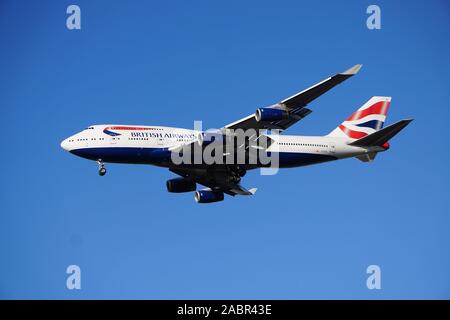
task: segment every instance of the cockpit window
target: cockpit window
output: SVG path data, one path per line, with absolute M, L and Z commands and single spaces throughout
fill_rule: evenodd
M 88 127 L 84 129 L 86 130 L 94 129 L 94 127 L 90 126 L 92 127 Z

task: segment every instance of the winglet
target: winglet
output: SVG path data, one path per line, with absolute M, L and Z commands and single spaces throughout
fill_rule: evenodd
M 248 190 L 253 196 L 256 192 L 258 190 L 256 189 L 258 188 L 252 188 Z
M 358 73 L 362 66 L 362 64 L 357 64 L 352 67 L 341 73 L 341 75 L 354 75 Z

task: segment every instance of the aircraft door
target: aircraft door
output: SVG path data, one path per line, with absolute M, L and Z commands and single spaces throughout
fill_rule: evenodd
M 334 154 L 336 153 L 336 149 L 335 144 L 333 141 L 329 141 L 328 146 L 328 150 L 330 154 Z
M 117 144 L 117 140 L 118 138 L 113 136 L 109 138 L 111 139 L 110 140 L 109 143 L 115 145 L 113 144 Z

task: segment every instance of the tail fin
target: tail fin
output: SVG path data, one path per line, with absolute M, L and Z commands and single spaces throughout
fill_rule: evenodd
M 368 101 L 345 121 L 330 133 L 327 135 L 333 137 L 340 137 L 354 139 L 360 139 L 377 131 L 383 127 L 389 107 L 391 99 L 391 97 L 374 96 Z

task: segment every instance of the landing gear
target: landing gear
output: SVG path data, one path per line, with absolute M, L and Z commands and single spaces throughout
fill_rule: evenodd
M 98 173 L 100 176 L 104 176 L 105 175 L 107 171 L 102 160 L 100 159 L 98 160 L 97 161 L 97 162 L 99 166 Z
M 241 177 L 245 176 L 246 172 L 246 169 L 240 166 L 237 166 L 236 169 L 236 173 Z
M 105 175 L 107 171 L 106 168 L 103 167 L 99 169 L 99 174 L 100 176 L 104 176 Z
M 230 178 L 230 182 L 238 184 L 241 180 L 241 177 L 245 176 L 246 172 L 245 168 L 244 168 L 240 166 L 235 166 L 237 167 L 229 167 L 228 170 L 228 174 Z

